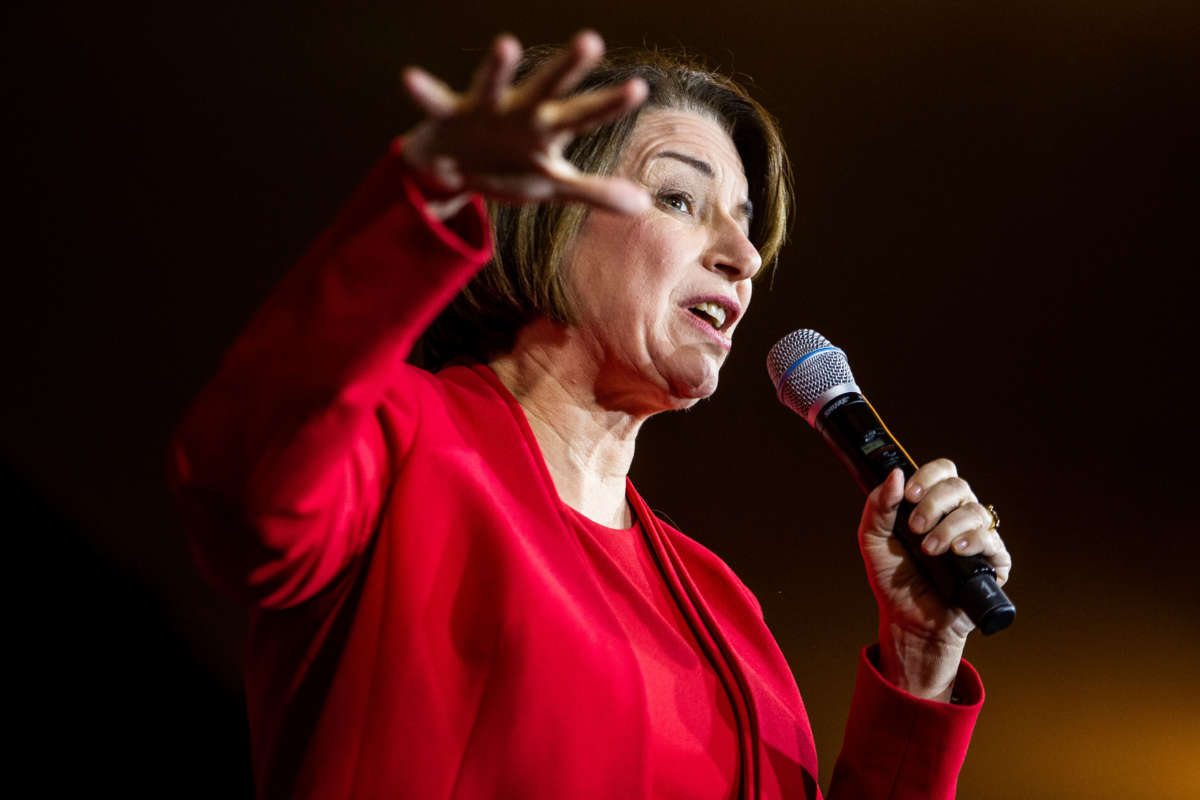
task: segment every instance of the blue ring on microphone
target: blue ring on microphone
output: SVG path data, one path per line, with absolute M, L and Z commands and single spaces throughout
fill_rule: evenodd
M 831 345 L 815 349 L 798 358 L 780 377 L 777 387 L 777 397 L 782 403 L 782 391 L 785 386 L 787 377 L 798 367 L 807 360 L 817 355 L 828 352 L 834 352 L 841 353 L 844 358 L 845 354 L 841 349 Z

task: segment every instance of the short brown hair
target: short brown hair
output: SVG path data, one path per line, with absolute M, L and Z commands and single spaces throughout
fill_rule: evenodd
M 771 269 L 787 236 L 792 200 L 791 173 L 778 124 L 771 115 L 731 78 L 710 70 L 690 56 L 642 48 L 610 51 L 573 92 L 616 86 L 638 76 L 649 85 L 647 102 L 622 118 L 574 139 L 565 154 L 580 171 L 607 175 L 614 170 L 641 113 L 655 109 L 676 109 L 710 115 L 729 133 L 745 168 L 753 211 L 749 236 L 763 259 L 762 275 Z M 435 368 L 456 357 L 465 356 L 484 361 L 512 349 L 518 330 L 539 316 L 569 324 L 573 317 L 567 298 L 560 266 L 589 210 L 581 204 L 542 203 L 518 205 L 488 202 L 493 231 L 494 256 L 429 328 L 424 338 L 426 367 Z M 540 47 L 528 50 L 517 73 L 519 78 L 561 51 L 557 48 Z

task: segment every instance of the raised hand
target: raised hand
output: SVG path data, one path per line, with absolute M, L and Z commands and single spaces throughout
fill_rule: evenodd
M 445 199 L 473 191 L 497 199 L 514 202 L 572 201 L 622 213 L 640 213 L 651 204 L 645 189 L 623 179 L 583 174 L 563 157 L 564 148 L 576 136 L 631 111 L 647 98 L 647 86 L 638 78 L 621 85 L 566 97 L 604 53 L 604 44 L 596 32 L 584 31 L 575 36 L 564 51 L 513 86 L 512 80 L 523 51 L 516 40 L 505 34 L 496 39 L 465 94 L 457 94 L 437 78 L 414 66 L 403 72 L 404 87 L 428 117 L 405 137 L 403 152 L 431 199 Z

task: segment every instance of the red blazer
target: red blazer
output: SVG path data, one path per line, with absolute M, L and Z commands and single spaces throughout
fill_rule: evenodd
M 261 797 L 363 798 L 392 797 L 649 798 L 646 738 L 655 722 L 632 651 L 596 583 L 520 407 L 485 365 L 455 367 L 433 375 L 403 362 L 417 336 L 490 255 L 487 219 L 479 199 L 447 226 L 425 215 L 424 202 L 393 148 L 346 209 L 253 319 L 179 428 L 173 449 L 172 478 L 196 530 L 193 540 L 198 561 L 211 580 L 253 606 L 246 683 L 257 785 Z M 630 485 L 628 495 L 682 611 L 733 699 L 741 757 L 741 798 L 819 797 L 815 747 L 798 689 L 754 598 L 721 560 L 653 515 Z M 885 684 L 864 654 L 842 754 L 834 773 L 830 797 L 950 798 L 982 698 L 978 677 L 964 661 L 956 687 L 964 706 L 922 701 Z

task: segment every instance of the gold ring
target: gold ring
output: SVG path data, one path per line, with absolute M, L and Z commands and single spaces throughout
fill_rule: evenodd
M 996 531 L 1000 525 L 1000 518 L 998 513 L 993 505 L 990 504 L 985 507 L 991 518 L 991 523 L 988 529 L 989 532 Z

